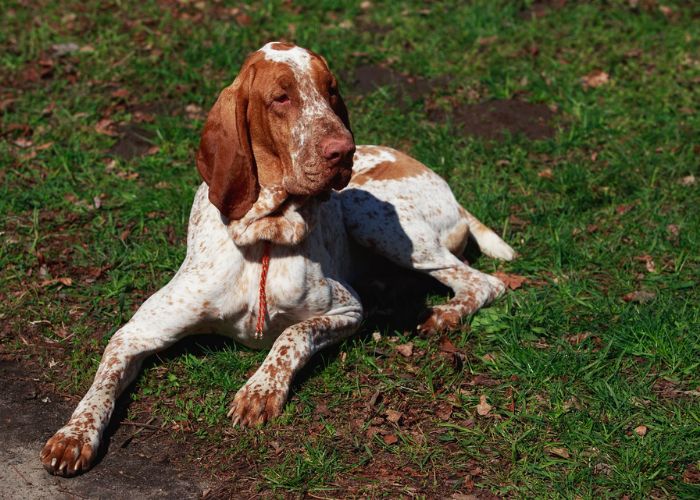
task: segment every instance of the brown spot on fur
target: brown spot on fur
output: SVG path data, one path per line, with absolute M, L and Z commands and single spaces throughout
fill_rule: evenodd
M 403 154 L 396 152 L 396 161 L 387 161 L 381 162 L 371 168 L 363 170 L 353 176 L 351 181 L 353 185 L 362 185 L 372 180 L 390 180 L 408 178 L 418 176 L 428 172 L 427 168 L 421 163 Z
M 276 42 L 271 45 L 271 48 L 274 50 L 284 51 L 292 49 L 295 45 L 287 42 Z

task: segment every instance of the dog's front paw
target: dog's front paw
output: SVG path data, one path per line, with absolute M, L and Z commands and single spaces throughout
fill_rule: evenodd
M 89 469 L 93 462 L 97 451 L 97 443 L 91 437 L 68 428 L 63 428 L 47 441 L 40 454 L 40 459 L 45 469 L 51 474 L 68 477 L 76 475 Z
M 287 389 L 276 387 L 272 384 L 258 383 L 253 381 L 249 381 L 237 392 L 232 403 L 228 415 L 233 421 L 233 425 L 250 426 L 262 424 L 280 415 L 287 398 Z

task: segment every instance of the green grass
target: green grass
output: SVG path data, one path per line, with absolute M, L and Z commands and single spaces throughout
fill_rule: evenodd
M 688 175 L 700 176 L 700 9 L 691 2 L 666 2 L 667 16 L 654 1 L 573 2 L 539 17 L 524 15 L 532 2 L 495 1 L 375 2 L 366 12 L 354 1 L 260 2 L 244 8 L 251 24 L 241 27 L 220 3 L 170 2 L 41 2 L 42 8 L 5 2 L 0 27 L 0 101 L 15 100 L 0 116 L 0 225 L 0 320 L 0 350 L 36 358 L 69 394 L 79 395 L 87 388 L 107 340 L 148 295 L 168 281 L 184 256 L 187 214 L 199 179 L 192 161 L 203 121 L 184 110 L 190 104 L 208 110 L 220 89 L 232 81 L 245 55 L 270 39 L 287 38 L 323 54 L 340 77 L 357 142 L 399 146 L 446 177 L 460 201 L 514 245 L 521 257 L 506 265 L 481 258 L 477 267 L 519 274 L 534 280 L 477 314 L 463 331 L 449 334 L 464 358 L 456 365 L 436 341 L 388 331 L 376 342 L 366 332 L 315 362 L 304 375 L 280 420 L 260 430 L 232 431 L 226 416 L 228 402 L 264 355 L 228 344 L 156 360 L 140 378 L 129 417 L 146 420 L 152 413 L 187 439 L 191 460 L 206 449 L 218 477 L 235 477 L 244 469 L 256 490 L 319 495 L 447 495 L 475 490 L 522 497 L 698 497 L 700 489 L 683 475 L 700 464 L 700 265 L 698 185 L 680 182 Z M 455 123 L 432 123 L 425 105 L 442 107 L 511 97 L 557 107 L 556 135 L 536 142 L 517 135 L 495 143 L 464 135 Z M 386 62 L 396 71 L 431 81 L 448 74 L 451 78 L 413 101 L 386 87 L 363 96 L 351 85 L 355 67 Z M 157 104 L 152 121 L 138 124 L 152 134 L 157 153 L 111 162 L 107 152 L 116 140 L 94 130 L 101 117 L 125 124 L 137 120 L 137 108 Z M 580 79 L 597 68 L 610 74 L 609 84 L 585 89 Z M 52 45 L 73 42 L 85 49 L 60 58 L 53 54 Z M 638 289 L 656 294 L 645 303 L 625 302 L 621 297 Z M 414 357 L 397 357 L 393 340 L 414 343 Z M 493 408 L 487 417 L 478 416 L 475 408 L 484 394 Z M 398 425 L 385 420 L 387 409 L 403 413 Z M 50 76 L 31 78 L 48 66 L 41 59 L 54 62 Z M 16 145 L 21 136 L 33 142 L 27 149 Z M 642 424 L 649 429 L 643 437 L 633 431 Z M 126 103 L 112 92 L 127 89 Z M 70 277 L 71 286 L 49 280 Z M 589 334 L 577 345 L 571 336 Z M 537 175 L 548 167 L 552 178 Z

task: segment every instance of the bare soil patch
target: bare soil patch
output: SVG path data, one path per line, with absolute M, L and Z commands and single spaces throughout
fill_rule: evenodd
M 137 125 L 130 124 L 119 127 L 120 137 L 118 141 L 109 149 L 108 154 L 119 157 L 124 160 L 129 160 L 135 157 L 142 156 L 148 153 L 149 149 L 154 146 L 154 142 L 155 134 Z
M 162 434 L 150 432 L 151 436 L 135 435 L 135 427 L 121 426 L 111 435 L 108 454 L 102 451 L 98 462 L 88 474 L 69 479 L 49 475 L 43 468 L 38 458 L 39 452 L 44 443 L 68 418 L 75 404 L 52 391 L 42 381 L 41 372 L 28 361 L 2 356 L 0 360 L 0 378 L 3 382 L 3 389 L 0 393 L 0 442 L 4 443 L 0 451 L 0 461 L 6 465 L 0 485 L 0 498 L 122 498 L 128 495 L 138 498 L 197 498 L 206 487 L 201 480 L 186 472 L 178 462 L 182 454 L 180 446 Z
M 431 95 L 434 88 L 446 85 L 451 80 L 451 76 L 447 75 L 434 79 L 428 79 L 421 77 L 403 74 L 387 66 L 376 64 L 366 64 L 356 68 L 354 75 L 346 80 L 351 83 L 350 87 L 354 93 L 365 94 L 373 92 L 382 87 L 391 87 L 395 89 L 399 97 L 403 98 L 407 97 L 413 100 L 421 99 Z
M 489 140 L 503 140 L 504 134 L 523 135 L 532 140 L 544 139 L 553 137 L 555 132 L 552 121 L 556 114 L 544 104 L 529 103 L 524 101 L 510 99 L 508 100 L 496 100 L 473 104 L 464 104 L 453 108 L 451 112 L 436 109 L 428 111 L 428 116 L 432 121 L 441 122 L 449 119 L 469 135 Z

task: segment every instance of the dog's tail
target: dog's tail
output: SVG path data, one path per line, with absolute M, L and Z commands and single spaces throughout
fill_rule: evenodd
M 472 235 L 483 253 L 491 257 L 507 261 L 513 260 L 517 253 L 502 239 L 493 231 L 481 222 L 464 208 L 460 206 L 463 217 L 467 224 Z

